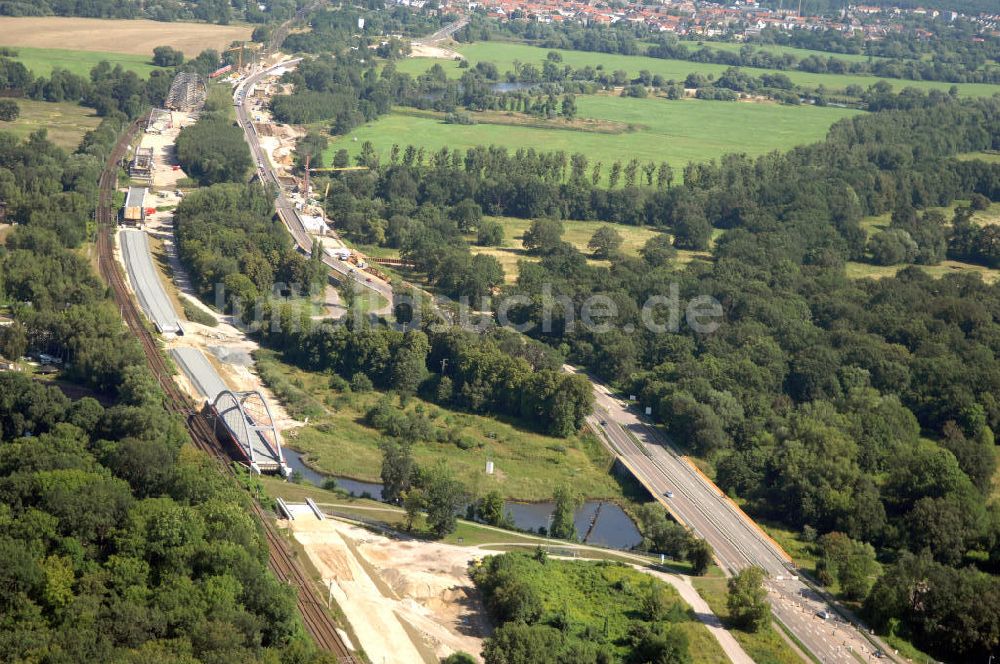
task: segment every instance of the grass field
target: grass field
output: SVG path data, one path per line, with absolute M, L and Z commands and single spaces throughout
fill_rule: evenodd
M 325 160 L 331 162 L 334 151 L 345 148 L 354 156 L 365 141 L 371 141 L 378 152 L 387 155 L 393 143 L 423 145 L 430 153 L 444 147 L 466 149 L 478 145 L 504 145 L 511 149 L 530 148 L 586 154 L 592 162 L 603 160 L 605 179 L 614 160 L 627 161 L 635 157 L 643 162 L 668 161 L 675 169 L 675 179 L 679 181 L 681 168 L 687 163 L 704 161 L 735 152 L 743 152 L 753 156 L 821 140 L 832 123 L 857 112 L 841 108 L 795 107 L 766 103 L 719 102 L 690 99 L 671 101 L 660 98 L 638 99 L 595 95 L 576 98 L 580 117 L 608 120 L 634 125 L 634 130 L 616 134 L 560 129 L 558 120 L 553 121 L 553 128 L 483 124 L 471 125 L 446 124 L 443 120 L 401 109 L 331 141 Z
M 499 222 L 504 227 L 504 241 L 500 247 L 482 247 L 474 244 L 475 237 L 470 235 L 466 238 L 470 243 L 473 254 L 487 254 L 496 257 L 504 269 L 507 283 L 515 281 L 518 275 L 517 263 L 521 260 L 532 262 L 540 259 L 527 254 L 523 247 L 522 237 L 533 221 L 512 217 L 498 217 L 488 216 L 484 218 Z M 622 252 L 627 255 L 636 256 L 646 241 L 662 232 L 654 228 L 630 226 L 597 221 L 562 220 L 565 231 L 562 239 L 571 244 L 586 255 L 592 254 L 587 245 L 592 235 L 601 226 L 610 225 L 623 237 Z M 380 247 L 365 246 L 359 247 L 366 255 L 383 258 L 399 258 L 399 250 Z M 678 250 L 678 262 L 684 264 L 693 260 L 710 258 L 709 252 L 701 252 Z M 609 265 L 608 261 L 588 258 L 588 262 L 593 265 Z M 721 235 L 721 231 L 716 230 L 716 235 Z
M 203 23 L 162 22 L 146 20 L 116 20 L 58 17 L 0 17 L 0 46 L 23 47 L 121 53 L 151 58 L 155 46 L 168 45 L 183 51 L 187 57 L 193 57 L 206 48 L 223 49 L 232 41 L 249 39 L 252 28 L 246 25 L 234 25 L 222 26 Z
M 917 266 L 936 279 L 949 274 L 972 273 L 979 274 L 987 284 L 1000 282 L 1000 270 L 974 264 L 951 260 L 944 260 L 936 266 Z M 858 262 L 847 262 L 846 267 L 846 274 L 851 279 L 870 278 L 878 279 L 894 275 L 909 265 L 900 265 L 884 266 Z M 881 215 L 865 217 L 861 222 L 861 226 L 871 235 L 888 228 L 891 220 L 891 213 L 886 213 Z M 972 217 L 973 222 L 984 225 L 1000 223 L 1000 204 L 993 204 L 989 209 L 975 212 Z M 956 207 L 968 205 L 968 201 L 960 200 L 953 202 L 950 206 L 930 208 L 941 212 L 950 223 Z M 994 160 L 1000 164 L 1000 156 L 992 153 L 975 153 L 971 155 L 963 155 L 959 158 L 982 158 L 988 161 Z
M 151 54 L 143 55 L 97 51 L 68 50 L 64 49 L 20 47 L 16 47 L 17 55 L 14 59 L 20 61 L 36 76 L 48 76 L 54 68 L 61 68 L 84 77 L 89 77 L 90 70 L 101 61 L 107 61 L 113 65 L 121 65 L 124 69 L 136 72 L 140 76 L 144 78 L 154 69 L 159 69 L 151 63 Z
M 482 253 L 492 255 L 498 259 L 504 269 L 508 282 L 513 282 L 517 276 L 517 261 L 522 260 L 538 260 L 526 254 L 522 242 L 522 236 L 531 224 L 531 220 L 508 217 L 488 217 L 499 222 L 504 228 L 504 242 L 502 247 L 472 247 L 473 253 Z M 565 232 L 562 238 L 584 253 L 590 254 L 587 244 L 595 231 L 606 223 L 593 221 L 563 221 Z M 638 255 L 638 251 L 648 239 L 661 232 L 652 228 L 607 224 L 613 226 L 622 236 L 624 241 L 620 251 L 629 255 Z M 599 261 L 590 261 L 594 263 L 607 263 Z
M 694 72 L 717 76 L 727 69 L 726 65 L 654 58 L 556 49 L 561 54 L 564 63 L 577 67 L 602 65 L 606 71 L 624 70 L 634 78 L 640 70 L 646 70 L 670 80 L 682 81 L 689 74 Z M 476 42 L 458 45 L 455 49 L 472 62 L 487 61 L 496 63 L 501 73 L 513 69 L 513 61 L 540 64 L 551 49 L 507 42 Z M 935 89 L 946 91 L 953 85 L 947 82 L 927 81 L 910 81 L 898 79 L 879 79 L 871 76 L 826 74 L 792 71 L 785 71 L 786 75 L 796 84 L 811 87 L 824 85 L 829 89 L 842 89 L 848 85 L 856 84 L 866 88 L 879 80 L 886 80 L 896 91 L 908 86 L 926 90 Z M 435 62 L 439 62 L 450 76 L 459 77 L 464 70 L 458 68 L 458 63 L 450 60 L 410 58 L 399 63 L 397 69 L 415 74 L 423 73 Z M 1000 86 L 970 83 L 957 85 L 960 94 L 967 96 L 990 96 L 1000 91 Z M 757 75 L 772 70 L 747 68 L 747 72 Z M 725 46 L 720 43 L 711 46 Z
M 20 117 L 14 122 L 0 122 L 0 131 L 12 133 L 22 139 L 41 127 L 47 130 L 49 139 L 61 147 L 70 151 L 76 149 L 85 132 L 99 125 L 100 119 L 93 110 L 73 103 L 58 103 L 17 99 L 21 112 Z
M 984 152 L 966 153 L 958 155 L 957 158 L 964 161 L 979 160 L 994 164 L 1000 163 L 1000 152 L 990 151 L 992 152 Z
M 587 435 L 561 439 L 538 434 L 509 421 L 450 410 L 414 398 L 409 400 L 406 410 L 422 409 L 437 428 L 452 430 L 471 445 L 467 450 L 447 442 L 419 442 L 412 449 L 418 465 L 427 466 L 442 460 L 473 494 L 497 488 L 509 499 L 534 500 L 550 499 L 556 486 L 571 485 L 586 498 L 622 499 L 623 489 L 609 472 L 612 460 L 599 441 Z M 322 472 L 346 476 L 365 481 L 380 481 L 381 455 L 378 445 L 383 435 L 363 422 L 364 413 L 382 397 L 378 392 L 342 393 L 330 388 L 328 375 L 302 371 L 278 361 L 273 353 L 261 351 L 258 360 L 258 371 L 296 418 L 310 417 L 308 425 L 285 433 L 288 445 L 307 454 L 310 465 Z M 487 459 L 495 461 L 496 471 L 491 477 L 484 474 Z

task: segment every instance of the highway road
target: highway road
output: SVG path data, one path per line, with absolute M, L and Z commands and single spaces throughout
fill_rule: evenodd
M 124 229 L 118 234 L 122 256 L 129 278 L 130 284 L 144 312 L 160 333 L 182 333 L 182 328 L 177 315 L 153 264 L 147 235 L 144 231 Z
M 839 612 L 797 576 L 791 563 L 777 546 L 710 481 L 674 452 L 659 431 L 614 397 L 607 387 L 592 378 L 597 402 L 590 424 L 603 435 L 621 460 L 669 511 L 673 516 L 711 544 L 722 567 L 730 574 L 753 564 L 762 567 L 768 574 L 767 585 L 773 613 L 820 663 L 875 661 L 875 651 L 887 651 L 886 646 L 843 618 Z M 276 210 L 301 251 L 310 253 L 312 245 L 299 217 L 281 187 L 274 169 L 260 145 L 247 108 L 245 90 L 276 70 L 298 64 L 297 60 L 288 60 L 253 73 L 236 88 L 237 114 L 264 182 L 275 185 L 277 189 Z M 371 282 L 359 280 L 359 284 L 392 302 L 392 285 L 372 277 Z M 350 272 L 351 264 L 324 255 L 324 263 L 342 278 Z M 674 493 L 672 498 L 665 498 L 666 491 Z
M 308 256 L 312 253 L 313 244 L 299 216 L 299 212 L 289 200 L 280 182 L 276 171 L 265 151 L 261 148 L 256 131 L 251 120 L 247 90 L 268 76 L 280 70 L 294 68 L 302 59 L 289 59 L 272 66 L 255 71 L 237 85 L 234 91 L 238 123 L 243 130 L 262 182 L 274 186 L 277 192 L 275 207 L 278 215 L 292 236 L 299 250 Z M 356 266 L 323 253 L 323 262 L 336 273 L 338 281 L 348 278 L 354 278 L 356 282 L 370 292 L 376 293 L 387 301 L 384 306 L 371 309 L 376 313 L 387 313 L 392 310 L 393 294 L 391 285 L 375 276 L 357 271 Z
M 456 32 L 469 23 L 468 17 L 463 17 L 447 25 L 430 35 L 420 39 L 414 40 L 414 43 L 425 44 L 432 44 L 450 38 Z
M 820 662 L 842 662 L 875 661 L 875 652 L 890 652 L 885 645 L 860 628 L 845 620 L 838 611 L 801 579 L 785 553 L 708 479 L 674 451 L 662 433 L 614 395 L 605 385 L 589 376 L 594 386 L 596 401 L 594 413 L 588 421 L 635 476 L 674 517 L 712 545 L 719 563 L 729 575 L 754 564 L 763 568 L 768 575 L 767 586 L 773 613 Z

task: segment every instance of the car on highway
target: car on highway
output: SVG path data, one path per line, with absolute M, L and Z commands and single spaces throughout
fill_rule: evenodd
M 373 282 L 372 281 L 371 277 L 366 277 L 365 281 L 369 283 Z
M 821 610 L 816 613 L 817 617 L 823 620 L 826 620 L 830 618 L 830 614 L 829 612 L 825 610 Z
M 665 497 L 668 498 L 672 498 L 674 497 L 674 493 L 670 490 L 667 490 L 664 494 Z

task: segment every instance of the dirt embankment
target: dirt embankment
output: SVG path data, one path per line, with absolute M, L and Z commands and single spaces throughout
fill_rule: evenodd
M 320 521 L 305 515 L 288 524 L 327 583 L 332 583 L 331 593 L 345 614 L 362 647 L 372 662 L 408 664 L 435 662 L 455 651 L 464 651 L 478 657 L 488 629 L 478 595 L 467 573 L 468 562 L 484 554 L 472 549 L 427 542 L 391 539 L 334 519 Z

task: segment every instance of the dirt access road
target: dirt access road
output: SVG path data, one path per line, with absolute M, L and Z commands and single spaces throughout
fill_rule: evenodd
M 436 663 L 454 651 L 464 651 L 478 658 L 488 629 L 482 618 L 484 613 L 467 570 L 468 561 L 487 554 L 471 549 L 430 542 L 390 539 L 354 525 L 331 518 L 320 521 L 306 512 L 294 520 L 280 523 L 290 528 L 325 581 L 331 584 L 331 596 L 343 611 L 363 649 L 373 663 L 396 664 Z
M 488 526 L 479 526 L 498 533 L 497 543 L 468 547 L 377 535 L 364 528 L 330 517 L 323 521 L 316 520 L 307 508 L 300 511 L 303 517 L 287 524 L 325 580 L 333 580 L 333 597 L 343 609 L 363 648 L 373 662 L 381 661 L 379 655 L 386 656 L 386 662 L 435 661 L 455 650 L 463 650 L 478 657 L 488 630 L 475 588 L 467 574 L 469 562 L 486 556 L 499 554 L 506 531 Z M 753 664 L 751 659 L 685 577 L 648 568 L 643 557 L 622 553 L 623 558 L 635 557 L 634 568 L 673 586 L 735 664 Z M 559 548 L 575 551 L 575 559 L 586 559 L 589 552 L 599 553 L 605 550 L 585 545 L 566 545 Z M 553 541 L 538 537 L 539 544 L 550 545 Z M 406 656 L 423 658 L 407 661 Z M 535 539 L 519 533 L 519 538 Z

